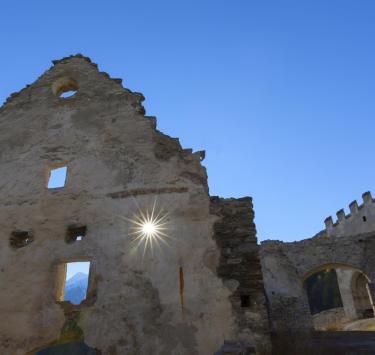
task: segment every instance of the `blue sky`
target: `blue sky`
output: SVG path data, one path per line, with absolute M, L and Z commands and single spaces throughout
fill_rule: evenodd
M 67 263 L 67 267 L 66 280 L 68 280 L 77 273 L 80 272 L 88 275 L 89 274 L 90 266 L 90 262 L 69 262 L 71 263 Z
M 179 137 L 183 147 L 207 151 L 204 164 L 208 169 L 210 194 L 228 197 L 253 196 L 259 239 L 295 240 L 311 236 L 323 228 L 323 219 L 356 199 L 360 200 L 363 191 L 375 190 L 374 144 L 375 81 L 375 1 L 369 0 L 221 1 L 79 1 L 67 0 L 62 3 L 46 1 L 4 1 L 0 3 L 0 35 L 2 54 L 0 58 L 0 103 L 12 92 L 32 82 L 50 66 L 50 60 L 79 52 L 88 56 L 113 77 L 122 77 L 127 88 L 144 93 L 147 114 L 157 116 L 159 129 L 172 136 Z
M 50 175 L 47 186 L 49 188 L 59 188 L 64 187 L 66 181 L 67 167 L 66 166 L 62 167 L 53 169 L 50 171 Z

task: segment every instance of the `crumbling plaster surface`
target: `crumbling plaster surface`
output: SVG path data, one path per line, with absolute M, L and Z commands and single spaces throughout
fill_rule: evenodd
M 0 353 L 6 355 L 20 355 L 58 339 L 66 319 L 63 309 L 56 301 L 56 283 L 58 266 L 63 262 L 88 259 L 92 265 L 91 280 L 93 291 L 89 304 L 79 306 L 77 322 L 83 332 L 85 343 L 105 354 L 213 354 L 227 339 L 236 340 L 238 330 L 230 298 L 231 291 L 216 274 L 220 252 L 213 237 L 213 225 L 218 217 L 210 213 L 210 202 L 205 168 L 201 166 L 202 153 L 182 149 L 177 140 L 164 135 L 155 129 L 155 118 L 144 116 L 143 96 L 123 88 L 120 80 L 110 78 L 86 58 L 78 55 L 58 61 L 32 85 L 13 95 L 0 110 L 0 198 L 0 224 L 1 228 L 0 259 Z M 126 219 L 151 206 L 157 196 L 157 207 L 169 213 L 168 245 L 142 255 L 142 250 L 135 250 L 129 237 L 130 223 Z M 49 191 L 45 186 L 45 175 L 48 164 L 65 162 L 68 167 L 66 187 Z M 51 87 L 55 80 L 63 76 L 73 77 L 79 84 L 78 94 L 68 99 L 59 99 L 52 94 Z M 9 237 L 14 230 L 32 230 L 35 241 L 15 251 L 9 245 Z M 67 244 L 64 240 L 68 226 L 75 223 L 87 225 L 87 236 L 83 241 Z M 179 267 L 184 271 L 184 310 L 180 302 Z

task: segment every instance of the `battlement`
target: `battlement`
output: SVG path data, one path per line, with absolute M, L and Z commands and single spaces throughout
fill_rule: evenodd
M 328 236 L 344 236 L 375 231 L 375 201 L 372 197 L 371 192 L 367 190 L 362 196 L 363 203 L 359 206 L 356 200 L 355 200 L 349 204 L 350 213 L 346 215 L 344 209 L 341 209 L 336 213 L 337 219 L 334 223 L 332 216 L 327 217 L 324 222 L 326 227 L 326 232 Z

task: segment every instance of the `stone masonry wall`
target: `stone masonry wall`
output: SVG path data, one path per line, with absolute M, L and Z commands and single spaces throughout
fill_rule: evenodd
M 261 268 L 258 254 L 259 250 L 257 242 L 253 208 L 251 198 L 225 199 L 211 196 L 211 213 L 218 217 L 214 225 L 214 238 L 220 250 L 220 260 L 217 273 L 231 293 L 229 297 L 236 320 L 237 336 L 235 340 L 247 342 L 251 349 L 251 344 L 255 345 L 258 354 L 269 354 L 270 348 L 269 327 Z
M 144 115 L 143 95 L 124 88 L 120 79 L 112 79 L 87 58 L 77 55 L 58 61 L 34 83 L 10 97 L 0 109 L 0 231 L 0 355 L 23 355 L 70 339 L 82 342 L 104 355 L 195 355 L 214 354 L 228 339 L 236 341 L 239 336 L 256 344 L 260 355 L 267 343 L 267 318 L 250 200 L 209 200 L 206 169 L 201 164 L 205 153 L 182 148 L 177 139 L 166 136 L 156 129 L 156 118 Z M 62 271 L 67 261 L 91 261 L 88 299 L 77 306 L 60 301 Z M 156 213 L 165 213 L 167 239 L 150 249 L 133 242 L 131 220 L 151 209 L 156 200 Z M 49 189 L 45 186 L 50 166 L 67 165 L 67 179 L 64 188 Z M 71 226 L 79 226 L 87 232 L 84 240 L 66 243 L 67 232 Z M 76 82 L 77 94 L 65 99 L 58 96 L 59 90 Z M 239 301 L 242 292 L 250 296 L 250 307 L 241 309 Z
M 288 243 L 277 241 L 266 241 L 261 244 L 261 260 L 266 293 L 269 301 L 271 318 L 273 331 L 292 331 L 297 333 L 302 330 L 312 330 L 312 319 L 308 305 L 307 295 L 303 287 L 303 280 L 310 274 L 330 267 L 341 268 L 349 268 L 363 272 L 372 281 L 369 285 L 374 300 L 373 288 L 375 277 L 375 232 L 353 236 L 320 236 L 296 242 Z

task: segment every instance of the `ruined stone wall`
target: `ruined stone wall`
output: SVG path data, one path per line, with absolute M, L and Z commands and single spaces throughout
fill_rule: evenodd
M 201 166 L 202 153 L 181 148 L 179 142 L 157 131 L 155 118 L 145 116 L 142 104 L 143 96 L 123 88 L 119 79 L 111 79 L 86 57 L 74 56 L 58 61 L 32 85 L 13 95 L 0 110 L 0 286 L 0 354 L 18 355 L 71 339 L 79 339 L 104 354 L 213 354 L 227 340 L 254 340 L 257 345 L 268 342 L 262 338 L 266 332 L 264 301 L 253 225 L 242 222 L 248 217 L 249 201 L 210 201 L 205 168 Z M 56 301 L 59 288 L 59 270 L 65 261 L 91 260 L 90 284 L 87 300 L 78 306 Z M 136 248 L 131 237 L 130 219 L 151 208 L 157 198 L 156 210 L 166 214 L 168 240 L 152 250 Z M 46 189 L 45 179 L 50 165 L 65 164 L 68 169 L 66 187 L 59 189 Z M 72 226 L 87 226 L 86 237 L 81 242 L 66 243 L 67 229 Z M 79 85 L 77 95 L 67 99 L 58 98 L 59 84 L 68 85 L 72 79 Z M 10 237 L 26 231 L 28 245 L 18 248 L 11 244 Z M 249 293 L 251 306 L 244 313 L 239 304 L 241 292 Z
M 343 323 L 351 321 L 347 317 L 343 307 L 337 307 L 339 308 L 334 308 L 327 310 L 321 312 L 312 316 L 313 320 L 314 329 L 323 331 L 330 330 L 340 330 Z
M 308 305 L 307 295 L 303 287 L 303 282 L 306 277 L 317 271 L 332 267 L 343 269 L 348 268 L 362 272 L 371 280 L 370 287 L 372 291 L 375 278 L 375 232 L 353 236 L 320 236 L 296 242 L 288 243 L 277 241 L 266 241 L 262 243 L 260 252 L 265 288 L 269 303 L 273 331 L 289 331 L 298 332 L 302 330 L 313 330 L 312 319 Z
M 268 302 L 271 325 L 272 332 L 287 333 L 294 330 L 306 331 L 310 331 L 313 326 L 307 298 L 303 289 L 301 280 L 297 270 L 292 259 L 291 261 L 285 252 L 284 243 L 276 241 L 269 241 L 261 243 L 260 254 L 264 284 Z
M 214 238 L 220 249 L 220 260 L 218 268 L 218 276 L 224 281 L 224 285 L 231 291 L 230 298 L 236 319 L 236 324 L 238 336 L 238 340 L 256 345 L 258 353 L 267 354 L 270 350 L 269 326 L 261 267 L 259 257 L 259 247 L 257 242 L 253 208 L 251 198 L 231 199 L 225 199 L 211 196 L 211 213 L 219 217 L 214 224 Z

